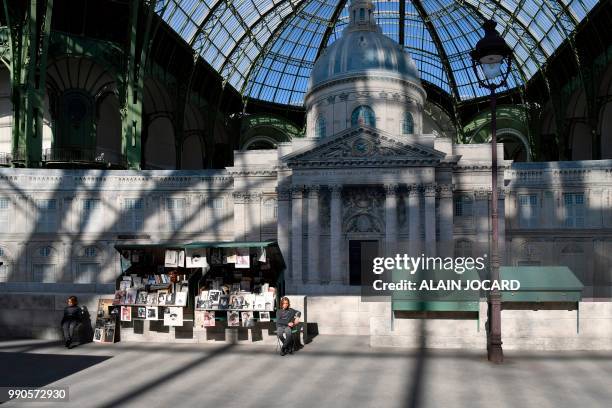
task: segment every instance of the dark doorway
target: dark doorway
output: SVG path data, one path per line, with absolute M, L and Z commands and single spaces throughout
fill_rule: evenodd
M 374 240 L 349 240 L 349 279 L 350 285 L 361 285 L 363 273 L 372 274 L 373 259 L 378 256 L 378 241 Z

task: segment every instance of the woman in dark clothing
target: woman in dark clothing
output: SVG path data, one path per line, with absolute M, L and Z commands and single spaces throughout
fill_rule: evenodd
M 71 344 L 74 333 L 77 326 L 82 321 L 83 313 L 82 309 L 78 305 L 78 301 L 76 296 L 70 296 L 67 300 L 68 305 L 64 310 L 64 314 L 61 323 L 63 333 L 65 341 L 65 347 L 69 348 Z
M 292 328 L 296 326 L 299 322 L 300 313 L 290 307 L 290 301 L 286 296 L 280 299 L 280 309 L 278 310 L 276 315 L 277 319 L 276 323 L 277 327 L 277 335 L 282 343 L 281 351 L 281 355 L 292 354 L 293 352 L 293 343 Z

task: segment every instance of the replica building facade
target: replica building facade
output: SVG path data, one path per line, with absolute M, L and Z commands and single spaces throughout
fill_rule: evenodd
M 417 330 L 439 347 L 484 347 L 485 301 L 480 301 L 478 323 L 453 318 L 428 321 L 428 329 L 417 328 L 418 320 L 399 319 L 388 302 L 364 303 L 360 297 L 362 280 L 374 257 L 396 255 L 483 256 L 489 252 L 490 226 L 491 149 L 489 144 L 455 144 L 453 133 L 424 113 L 427 97 L 414 61 L 396 42 L 383 35 L 375 19 L 372 1 L 353 0 L 349 8 L 349 21 L 340 38 L 327 48 L 313 66 L 305 102 L 307 118 L 304 137 L 277 144 L 274 148 L 234 151 L 233 166 L 218 170 L 81 170 L 0 168 L 0 294 L 18 303 L 52 294 L 39 309 L 56 309 L 66 293 L 92 297 L 111 294 L 121 267 L 115 243 L 278 240 L 287 268 L 285 272 L 286 291 L 307 311 L 307 321 L 318 324 L 318 332 L 369 335 L 375 345 L 418 345 Z M 585 286 L 583 299 L 609 299 L 612 280 L 612 160 L 535 163 L 513 163 L 505 159 L 502 145 L 498 148 L 499 178 L 499 231 L 502 266 L 568 266 Z M 534 329 L 534 335 L 521 331 L 520 322 L 550 319 L 544 312 L 534 318 L 528 311 L 504 311 L 505 324 L 516 329 L 509 342 L 510 347 L 552 348 L 550 339 L 566 338 L 559 348 L 602 348 L 608 328 L 596 324 L 611 312 L 603 303 L 581 303 L 580 337 L 576 332 L 577 310 L 554 312 L 563 315 L 545 335 Z M 26 329 L 13 317 L 5 316 L 2 327 L 15 334 L 49 335 L 48 322 L 35 321 Z

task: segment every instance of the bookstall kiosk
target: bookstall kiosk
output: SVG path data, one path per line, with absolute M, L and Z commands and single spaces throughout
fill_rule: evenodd
M 279 297 L 284 293 L 284 273 L 285 265 L 278 244 L 274 241 L 257 242 L 196 242 L 185 244 L 170 243 L 162 244 L 123 244 L 114 246 L 120 255 L 121 274 L 116 281 L 116 291 L 108 314 L 115 317 L 118 326 L 115 335 L 115 341 L 168 341 L 195 342 L 251 340 L 272 340 L 274 331 L 273 320 Z

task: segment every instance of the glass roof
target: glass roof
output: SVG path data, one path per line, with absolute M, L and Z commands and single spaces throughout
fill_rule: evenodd
M 323 49 L 338 38 L 348 21 L 348 0 L 162 0 L 157 3 L 156 12 L 238 91 L 253 98 L 289 105 L 302 105 L 307 88 L 308 79 L 315 60 Z M 595 0 L 441 0 L 388 1 L 375 1 L 377 20 L 384 34 L 403 45 L 416 62 L 422 79 L 449 93 L 457 100 L 466 100 L 485 95 L 486 91 L 478 87 L 473 75 L 469 53 L 483 33 L 480 27 L 484 19 L 492 18 L 499 23 L 497 28 L 514 52 L 514 68 L 508 82 L 511 87 L 522 84 L 533 76 L 565 39 L 573 33 L 576 26 L 599 1 Z

